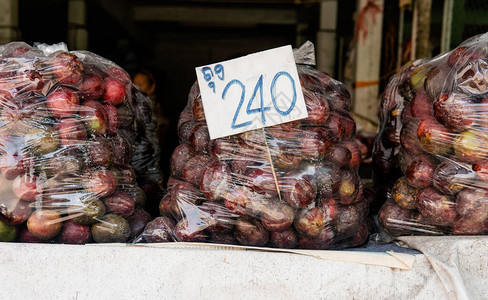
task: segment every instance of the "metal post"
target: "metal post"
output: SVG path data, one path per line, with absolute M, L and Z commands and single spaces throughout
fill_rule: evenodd
M 397 53 L 397 60 L 396 69 L 399 70 L 402 64 L 403 48 L 403 43 L 404 23 L 404 14 L 405 10 L 404 6 L 400 6 L 399 25 L 398 34 Z
M 88 49 L 88 33 L 86 29 L 86 4 L 84 0 L 70 0 L 68 4 L 68 47 L 71 50 L 84 50 Z
M 418 58 L 430 57 L 430 25 L 431 16 L 432 0 L 416 0 L 415 5 L 417 13 L 418 19 L 416 30 L 417 31 L 416 38 L 416 48 L 415 53 Z
M 5 44 L 18 39 L 19 38 L 18 33 L 18 0 L 0 0 L 0 44 Z
M 450 50 L 451 34 L 452 19 L 453 7 L 453 0 L 445 0 L 444 2 L 443 15 L 442 27 L 441 42 L 441 52 L 446 52 Z
M 383 0 L 372 1 L 366 0 L 359 0 L 358 10 L 362 16 L 362 22 L 363 32 L 356 32 L 357 37 L 355 59 L 355 69 L 353 97 L 353 113 L 371 120 L 378 121 L 379 92 L 380 74 L 382 39 L 383 10 L 384 4 Z
M 317 65 L 318 69 L 328 73 L 333 76 L 335 75 L 336 51 L 336 40 L 337 18 L 338 0 L 327 0 L 320 3 L 320 27 L 317 33 L 317 40 L 316 51 Z

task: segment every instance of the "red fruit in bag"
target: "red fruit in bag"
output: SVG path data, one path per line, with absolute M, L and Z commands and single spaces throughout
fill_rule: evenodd
M 79 99 L 77 94 L 75 90 L 64 86 L 60 86 L 48 95 L 46 99 L 46 104 L 52 116 L 57 118 L 70 117 L 74 115 L 78 112 L 79 108 Z
M 116 106 L 120 104 L 124 101 L 126 93 L 125 85 L 120 81 L 112 77 L 108 77 L 104 79 L 105 89 L 103 96 L 103 99 L 105 103 L 110 104 Z
M 420 213 L 426 218 L 433 224 L 443 226 L 450 225 L 455 219 L 457 215 L 456 208 L 456 204 L 453 198 L 449 196 L 443 194 L 431 187 L 423 190 L 418 193 L 418 200 L 417 207 Z
M 27 222 L 27 227 L 29 231 L 37 238 L 42 240 L 46 240 L 50 239 L 54 237 L 60 233 L 63 225 L 60 219 L 61 217 L 59 213 L 53 210 L 45 210 L 41 209 L 33 212 L 29 218 Z

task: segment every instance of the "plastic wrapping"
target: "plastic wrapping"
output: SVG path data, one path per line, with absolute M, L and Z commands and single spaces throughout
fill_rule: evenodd
M 144 193 L 137 185 L 134 170 L 131 165 L 135 136 L 132 100 L 131 80 L 127 73 L 115 64 L 90 52 L 82 51 L 68 52 L 61 50 L 63 45 L 32 47 L 20 41 L 0 46 L 0 241 L 77 243 L 100 242 L 124 242 L 141 233 L 149 218 L 142 208 L 145 200 Z
M 191 88 L 188 99 L 188 105 L 180 115 L 178 129 L 180 144 L 173 153 L 170 164 L 171 174 L 168 181 L 168 194 L 161 200 L 160 207 L 161 216 L 149 223 L 141 237 L 146 242 L 190 241 L 290 248 L 324 249 L 360 245 L 367 239 L 368 232 L 365 219 L 368 209 L 362 197 L 362 184 L 357 171 L 361 158 L 361 152 L 355 141 L 355 123 L 348 111 L 350 107 L 350 96 L 343 84 L 309 66 L 298 65 L 299 76 L 308 112 L 308 118 L 218 139 L 210 140 L 197 83 Z
M 160 146 L 157 134 L 157 120 L 155 112 L 155 108 L 151 99 L 148 95 L 134 85 L 132 89 L 133 104 L 135 115 L 135 130 L 136 130 L 134 155 L 132 157 L 131 164 L 135 171 L 138 185 L 144 190 L 147 200 L 147 206 L 148 212 L 150 204 L 154 203 L 154 209 L 157 214 L 157 206 L 164 192 L 163 185 L 163 174 L 160 168 Z
M 380 111 L 382 126 L 375 143 L 374 156 L 376 172 L 381 177 L 382 171 L 394 181 L 388 195 L 388 200 L 379 213 L 379 220 L 386 232 L 394 236 L 410 234 L 484 234 L 488 233 L 488 140 L 487 114 L 488 108 L 488 46 L 488 33 L 467 40 L 454 50 L 440 55 L 430 60 L 418 60 L 406 66 L 390 80 L 382 99 Z M 392 176 L 394 168 L 399 176 Z

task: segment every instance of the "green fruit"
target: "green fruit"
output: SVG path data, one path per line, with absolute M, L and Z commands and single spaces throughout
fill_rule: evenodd
M 15 226 L 7 224 L 1 220 L 0 221 L 0 241 L 3 242 L 7 242 L 14 241 L 16 237 L 17 233 L 17 229 Z
M 104 204 L 101 200 L 92 200 L 88 201 L 85 201 L 82 208 L 74 210 L 69 214 L 74 217 L 73 221 L 79 224 L 86 225 L 92 224 L 100 221 L 103 216 L 106 212 L 106 208 Z
M 59 139 L 57 135 L 56 131 L 49 127 L 45 126 L 44 128 L 33 128 L 25 134 L 26 144 L 29 149 L 36 155 L 44 155 L 55 151 L 59 146 Z
M 410 79 L 410 85 L 413 91 L 414 92 L 416 92 L 425 85 L 424 84 L 427 74 L 430 70 L 425 65 L 421 65 L 423 66 L 420 66 L 414 70 Z
M 454 152 L 461 160 L 472 163 L 473 162 L 478 162 L 484 160 L 488 155 L 488 137 L 484 132 L 476 130 L 469 130 L 459 134 L 454 140 L 453 144 Z
M 108 214 L 103 217 L 101 221 L 97 223 L 92 225 L 91 231 L 93 239 L 98 243 L 119 243 L 126 242 L 131 232 L 129 224 L 127 220 L 122 217 L 118 215 L 112 214 Z

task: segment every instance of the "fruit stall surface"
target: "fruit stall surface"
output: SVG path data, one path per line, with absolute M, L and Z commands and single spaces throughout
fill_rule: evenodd
M 0 279 L 2 283 L 2 295 L 8 295 L 9 299 L 27 299 L 31 298 L 52 299 L 265 299 L 389 299 L 434 299 L 480 299 L 488 294 L 488 251 L 486 247 L 487 237 L 448 237 L 400 237 L 404 245 L 421 251 L 423 253 L 394 245 L 372 245 L 347 251 L 316 251 L 316 256 L 260 251 L 245 251 L 213 248 L 170 243 L 162 244 L 97 244 L 83 245 L 0 243 Z M 375 255 L 394 256 L 394 253 L 415 258 L 411 268 L 395 268 L 371 264 L 370 258 Z M 367 263 L 341 261 L 333 257 L 323 259 L 316 257 L 320 254 L 342 254 L 337 257 L 362 257 Z

